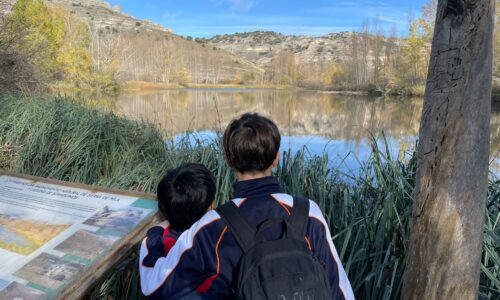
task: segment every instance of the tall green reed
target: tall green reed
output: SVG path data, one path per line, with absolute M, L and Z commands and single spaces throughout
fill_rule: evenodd
M 57 98 L 48 100 L 40 98 L 23 98 L 12 96 L 0 96 L 0 168 L 27 174 L 83 183 L 130 190 L 154 192 L 157 183 L 165 171 L 184 162 L 197 162 L 205 164 L 217 178 L 217 204 L 230 199 L 234 176 L 225 163 L 220 139 L 193 141 L 187 137 L 176 142 L 172 141 L 165 142 L 160 131 L 148 124 L 129 120 Z M 388 150 L 377 145 L 388 146 L 383 140 L 378 144 L 374 139 L 372 153 L 368 160 L 360 164 L 360 172 L 356 175 L 348 175 L 330 167 L 328 155 L 309 157 L 306 149 L 295 154 L 286 151 L 275 174 L 287 192 L 291 194 L 306 196 L 316 201 L 324 213 L 331 230 L 337 250 L 347 272 L 356 295 L 360 299 L 397 299 L 400 293 L 405 264 L 416 164 L 413 153 L 392 158 Z M 489 185 L 479 299 L 498 299 L 500 295 L 500 181 L 492 180 Z M 133 253 L 117 265 L 106 280 L 98 285 L 87 298 L 91 299 L 141 299 L 137 268 L 137 253 Z

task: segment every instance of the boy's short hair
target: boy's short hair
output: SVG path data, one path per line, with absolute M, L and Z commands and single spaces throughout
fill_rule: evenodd
M 254 113 L 246 113 L 239 118 L 231 121 L 224 133 L 223 139 L 224 149 L 226 160 L 229 166 L 242 173 L 248 172 L 261 171 L 265 170 L 270 167 L 275 159 L 280 147 L 281 137 L 278 128 L 274 122 L 267 118 Z
M 216 186 L 215 179 L 210 171 L 204 166 L 200 164 L 189 163 L 168 171 L 158 185 L 157 191 L 158 205 L 160 213 L 168 220 L 172 229 L 178 231 L 183 231 L 188 229 L 205 214 L 215 199 Z

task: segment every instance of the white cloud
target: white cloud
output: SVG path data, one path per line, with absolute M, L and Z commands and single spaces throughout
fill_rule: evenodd
M 407 21 L 399 20 L 396 19 L 383 16 L 381 16 L 378 18 L 382 21 L 403 25 L 407 25 L 408 22 Z

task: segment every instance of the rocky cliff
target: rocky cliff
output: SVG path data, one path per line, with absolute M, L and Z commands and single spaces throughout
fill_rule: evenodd
M 171 32 L 171 30 L 147 20 L 139 20 L 122 12 L 118 5 L 112 8 L 109 3 L 97 0 L 86 0 L 82 1 L 70 0 L 43 0 L 50 5 L 61 5 L 65 7 L 75 16 L 79 19 L 89 24 L 98 28 L 114 28 L 115 30 L 126 31 L 150 31 Z M 12 2 L 16 0 L 8 0 Z
M 215 36 L 209 39 L 202 40 L 211 45 L 221 48 L 255 63 L 262 67 L 269 65 L 273 57 L 278 53 L 285 50 L 294 54 L 299 64 L 323 63 L 334 61 L 338 62 L 347 60 L 352 54 L 352 47 L 353 41 L 361 42 L 363 38 L 363 34 L 349 32 L 331 33 L 324 36 L 315 37 L 302 35 L 298 36 L 290 35 L 284 35 L 279 33 L 267 31 L 258 31 L 254 32 L 239 33 Z M 384 38 L 381 42 L 381 49 L 385 49 L 389 46 L 398 46 L 400 42 L 395 40 L 393 41 Z M 373 37 L 368 35 L 367 42 L 373 44 Z M 370 53 L 369 61 L 373 60 L 373 53 Z
M 344 58 L 348 53 L 347 44 L 348 46 L 351 33 L 336 33 L 321 37 L 299 36 L 289 36 L 274 32 L 258 31 L 247 33 L 239 33 L 227 35 L 218 35 L 205 41 L 207 42 L 256 63 L 261 66 L 268 65 L 275 54 L 283 50 L 287 50 L 295 54 L 300 62 L 313 63 L 313 62 L 339 60 Z

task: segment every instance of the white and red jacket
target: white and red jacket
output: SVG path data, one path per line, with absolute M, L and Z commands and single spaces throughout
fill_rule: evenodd
M 224 299 L 231 289 L 233 278 L 233 271 L 237 268 L 242 252 L 232 235 L 216 211 L 209 211 L 196 223 L 188 230 L 181 234 L 165 257 L 164 229 L 160 227 L 154 227 L 149 230 L 147 236 L 142 242 L 140 254 L 140 275 L 142 292 L 151 299 L 180 299 L 196 291 L 203 292 L 208 296 L 212 295 L 217 299 Z M 293 205 L 293 197 L 284 193 L 275 177 L 266 177 L 258 179 L 238 182 L 233 185 L 234 202 L 248 221 L 257 226 L 269 219 L 277 217 L 287 218 Z M 353 300 L 354 296 L 351 286 L 334 246 L 328 226 L 316 202 L 310 201 L 309 221 L 307 231 L 306 241 L 313 252 L 324 263 L 332 289 L 332 299 Z M 266 239 L 270 240 L 279 238 L 282 234 L 281 226 L 268 229 L 264 234 Z

